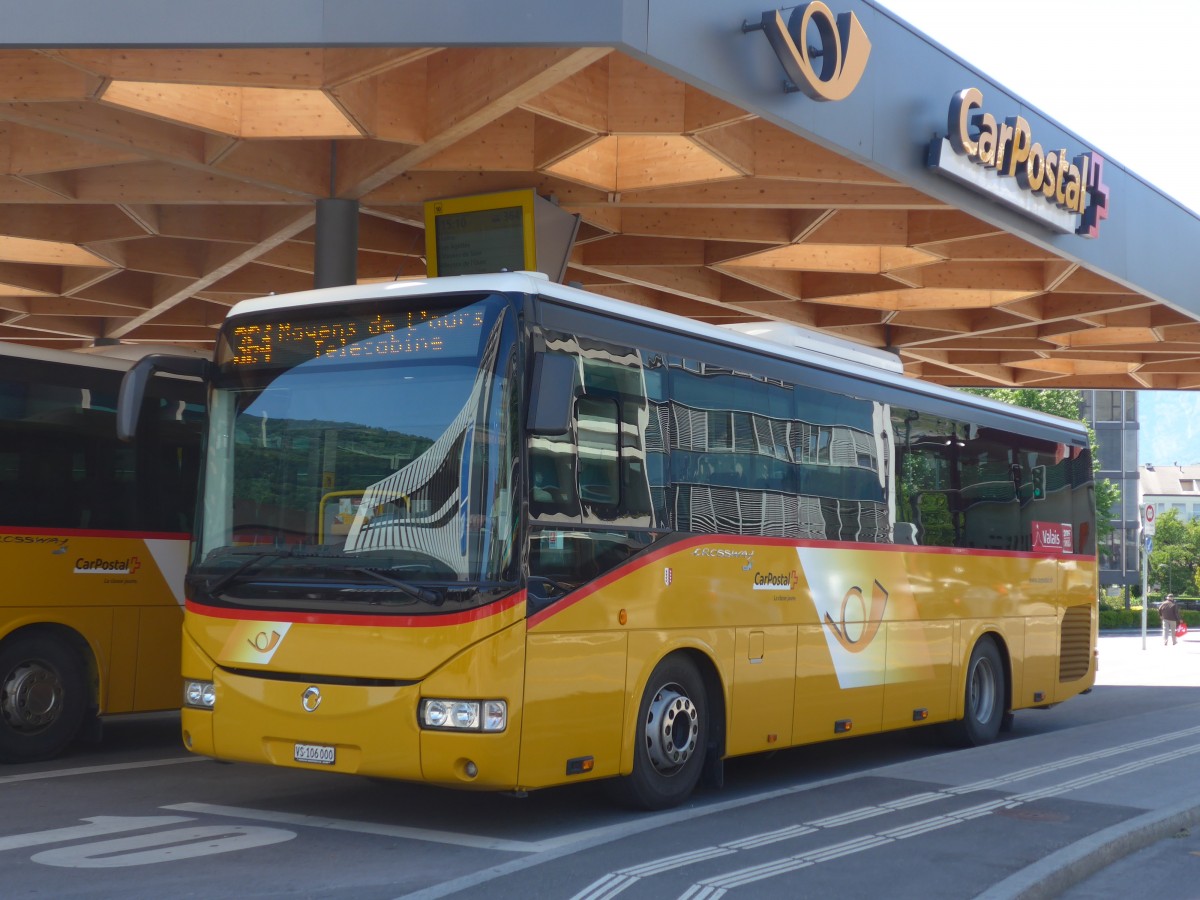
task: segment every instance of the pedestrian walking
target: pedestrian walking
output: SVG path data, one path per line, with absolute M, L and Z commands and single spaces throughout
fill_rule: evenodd
M 1168 644 L 1168 636 L 1172 646 L 1177 643 L 1177 631 L 1179 619 L 1179 612 L 1173 594 L 1168 593 L 1163 601 L 1159 604 L 1158 609 L 1161 621 L 1164 646 Z

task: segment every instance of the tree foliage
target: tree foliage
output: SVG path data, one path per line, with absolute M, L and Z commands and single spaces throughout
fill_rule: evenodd
M 1081 417 L 1082 393 L 1077 390 L 1021 388 L 969 388 L 968 392 L 1008 404 L 1047 413 L 1082 422 L 1088 431 L 1092 462 L 1094 472 L 1099 470 L 1099 455 L 1095 434 L 1090 425 Z M 1112 532 L 1111 516 L 1114 506 L 1119 508 L 1120 490 L 1117 484 L 1108 479 L 1096 479 L 1095 485 L 1097 546 Z
M 1164 592 L 1187 593 L 1200 590 L 1200 527 L 1200 520 L 1181 520 L 1176 510 L 1172 509 L 1159 514 L 1155 522 L 1155 532 L 1152 551 L 1149 558 L 1149 582 L 1157 586 Z

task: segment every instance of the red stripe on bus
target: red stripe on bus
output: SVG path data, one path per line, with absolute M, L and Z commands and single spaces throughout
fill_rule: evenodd
M 652 564 L 665 557 L 685 551 L 695 546 L 726 544 L 803 548 L 873 550 L 884 552 L 931 553 L 977 557 L 1000 557 L 1094 561 L 1095 555 L 1073 554 L 1060 554 L 1041 552 L 870 543 L 860 542 L 804 540 L 743 535 L 696 535 L 684 539 L 667 541 L 664 545 L 615 568 L 535 614 L 527 619 L 527 629 L 532 629 L 542 622 L 634 571 Z
M 461 612 L 423 616 L 399 615 L 395 616 L 286 612 L 257 609 L 234 609 L 204 605 L 191 600 L 186 601 L 187 612 L 214 618 L 244 621 L 272 621 L 299 624 L 330 625 L 352 625 L 374 627 L 442 627 L 463 624 L 484 619 L 501 613 L 524 601 L 525 591 L 517 591 L 512 594 L 484 606 Z
M 0 534 L 23 535 L 87 537 L 108 538 L 125 538 L 190 541 L 191 535 L 185 532 L 155 532 L 67 528 L 15 527 L 0 526 Z

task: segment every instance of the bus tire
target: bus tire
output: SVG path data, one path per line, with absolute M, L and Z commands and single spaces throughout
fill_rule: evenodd
M 77 735 L 83 723 L 88 702 L 84 666 L 77 652 L 66 643 L 44 634 L 11 637 L 0 646 L 0 762 L 12 763 L 45 760 L 58 756 Z
M 681 654 L 665 657 L 653 670 L 640 703 L 635 738 L 633 770 L 630 775 L 609 781 L 610 792 L 616 800 L 624 805 L 643 810 L 661 810 L 679 805 L 691 794 L 704 769 L 709 733 L 708 702 L 702 679 L 694 664 Z
M 964 690 L 964 715 L 962 719 L 946 725 L 943 732 L 949 744 L 961 747 L 971 747 L 991 743 L 997 739 L 1005 718 L 1006 678 L 1001 655 L 993 639 L 984 636 L 974 647 L 967 668 Z

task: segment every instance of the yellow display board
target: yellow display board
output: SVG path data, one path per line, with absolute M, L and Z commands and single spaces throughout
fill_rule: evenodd
M 425 206 L 427 272 L 430 277 L 515 271 L 539 271 L 558 282 L 565 275 L 567 260 L 577 232 L 579 219 L 528 189 L 428 201 Z

